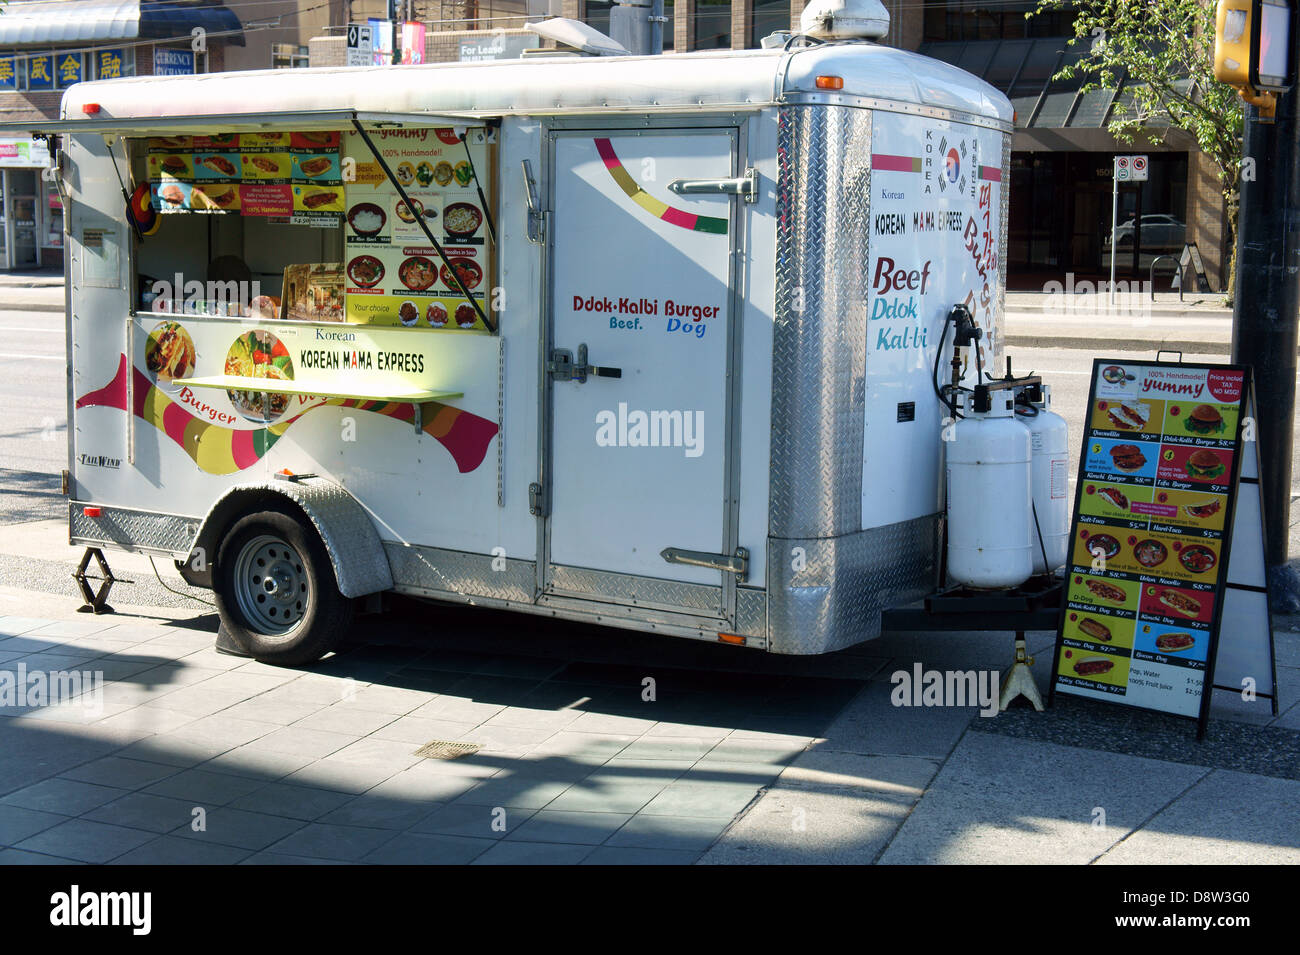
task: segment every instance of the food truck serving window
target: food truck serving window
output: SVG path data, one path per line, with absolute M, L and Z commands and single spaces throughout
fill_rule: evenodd
M 266 317 L 461 332 L 493 330 L 485 321 L 493 271 L 492 215 L 485 198 L 492 195 L 492 131 L 486 128 L 403 127 L 348 131 L 220 132 L 135 139 L 133 172 L 149 186 L 135 214 L 146 231 L 137 247 L 143 307 L 158 311 Z M 187 249 L 191 275 L 197 265 L 201 271 L 259 282 L 262 294 L 224 305 L 202 294 L 151 295 L 152 279 L 169 278 Z

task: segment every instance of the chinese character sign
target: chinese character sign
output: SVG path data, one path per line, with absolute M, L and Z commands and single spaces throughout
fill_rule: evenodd
M 123 51 L 119 49 L 105 49 L 98 51 L 98 79 L 105 79 L 119 78 L 123 76 Z
M 28 61 L 28 87 L 33 90 L 44 89 L 51 89 L 53 85 L 53 56 L 33 56 Z
M 79 54 L 68 53 L 60 56 L 57 67 L 59 84 L 62 88 L 83 81 L 83 61 Z

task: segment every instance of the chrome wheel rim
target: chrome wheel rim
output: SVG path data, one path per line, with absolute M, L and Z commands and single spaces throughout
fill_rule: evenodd
M 270 636 L 286 636 L 300 624 L 311 604 L 310 584 L 302 556 L 284 540 L 274 535 L 260 535 L 247 542 L 239 552 L 234 572 L 234 593 L 241 612 L 250 626 L 259 633 Z

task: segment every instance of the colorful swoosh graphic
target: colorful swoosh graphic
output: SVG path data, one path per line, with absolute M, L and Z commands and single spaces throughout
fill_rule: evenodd
M 413 423 L 415 407 L 412 403 L 329 398 L 293 416 L 261 429 L 233 429 L 200 419 L 164 392 L 145 374 L 133 367 L 134 414 L 168 436 L 192 458 L 201 471 L 220 476 L 243 470 L 261 459 L 293 423 L 316 407 L 337 406 L 376 413 Z M 499 429 L 495 422 L 438 402 L 421 402 L 422 430 L 447 448 L 461 473 L 469 473 L 482 465 L 489 443 Z M 116 375 L 110 383 L 77 399 L 76 408 L 102 406 L 127 411 L 127 358 L 122 354 Z
M 690 230 L 725 235 L 728 229 L 728 220 L 724 218 L 701 216 L 672 207 L 648 194 L 625 168 L 617 156 L 609 138 L 596 138 L 594 142 L 598 152 L 611 176 L 623 191 L 635 202 L 654 216 L 670 224 Z

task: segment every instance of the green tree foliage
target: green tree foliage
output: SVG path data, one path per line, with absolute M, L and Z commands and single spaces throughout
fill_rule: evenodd
M 1072 8 L 1076 13 L 1070 48 L 1084 55 L 1061 70 L 1055 79 L 1084 78 L 1082 90 L 1117 89 L 1123 81 L 1133 100 L 1126 106 L 1117 101 L 1107 124 L 1110 131 L 1120 142 L 1162 143 L 1169 128 L 1183 130 L 1195 140 L 1201 152 L 1215 164 L 1226 204 L 1232 267 L 1229 272 L 1229 291 L 1235 276 L 1235 241 L 1242 156 L 1243 106 L 1235 90 L 1214 78 L 1215 4 L 1210 0 L 1040 0 L 1038 8 L 1025 16 Z

